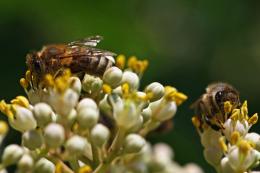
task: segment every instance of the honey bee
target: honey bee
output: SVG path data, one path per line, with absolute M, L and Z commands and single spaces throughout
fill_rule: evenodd
M 206 93 L 201 96 L 196 102 L 191 105 L 191 108 L 195 110 L 195 114 L 199 116 L 198 117 L 201 122 L 201 123 L 205 123 L 209 125 L 212 129 L 217 130 L 223 129 L 223 123 L 231 116 L 226 114 L 224 108 L 224 103 L 227 101 L 231 102 L 232 108 L 236 108 L 240 106 L 241 105 L 238 91 L 232 86 L 226 83 L 213 83 L 206 88 Z
M 45 75 L 48 74 L 55 76 L 61 73 L 64 69 L 69 68 L 73 74 L 87 73 L 98 76 L 102 76 L 106 69 L 112 66 L 115 62 L 114 58 L 115 54 L 111 52 L 95 48 L 98 43 L 102 40 L 102 36 L 94 36 L 86 38 L 76 41 L 66 44 L 55 44 L 44 46 L 40 51 L 36 52 L 32 52 L 26 55 L 26 63 L 34 78 L 36 85 L 38 85 Z

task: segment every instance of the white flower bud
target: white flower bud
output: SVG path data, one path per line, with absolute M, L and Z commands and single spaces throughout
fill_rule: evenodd
M 54 173 L 55 171 L 55 165 L 50 161 L 45 158 L 41 158 L 41 159 L 37 161 L 35 165 L 34 170 L 33 172 L 36 173 Z
M 235 172 L 231 167 L 229 163 L 229 159 L 226 157 L 224 157 L 221 161 L 221 172 L 224 173 L 235 173 Z
M 17 106 L 14 108 L 16 109 L 15 118 L 13 119 L 9 118 L 9 122 L 12 127 L 17 130 L 23 132 L 28 130 L 35 129 L 37 125 L 36 120 L 34 118 L 33 113 L 29 110 L 23 107 Z
M 85 129 L 90 129 L 95 125 L 97 124 L 99 117 L 99 112 L 96 110 L 95 109 L 86 107 L 86 108 L 83 109 L 83 108 L 78 111 L 77 120 L 79 124 L 80 128 Z
M 76 121 L 77 115 L 77 111 L 75 109 L 71 109 L 73 110 L 68 114 L 67 121 L 68 125 L 71 127 L 74 123 Z
M 6 169 L 2 169 L 1 168 L 0 173 L 8 173 Z
M 145 92 L 148 93 L 152 93 L 152 96 L 151 101 L 155 101 L 161 99 L 163 97 L 164 93 L 164 88 L 162 84 L 161 86 L 161 84 L 157 82 L 154 82 L 150 84 L 146 87 Z
M 249 126 L 247 121 L 243 120 L 243 122 L 242 122 L 238 120 L 234 122 L 233 120 L 229 119 L 227 120 L 226 121 L 223 126 L 224 126 L 224 134 L 228 140 L 229 141 L 230 141 L 232 133 L 235 131 L 238 131 L 239 132 L 241 136 L 245 136 L 245 133 L 246 135 L 250 127 Z
M 174 154 L 171 148 L 167 145 L 163 143 L 159 143 L 157 144 L 153 147 L 154 149 L 152 150 L 154 150 L 153 154 L 155 159 L 157 163 L 160 163 L 160 165 L 167 165 L 171 163 L 173 158 Z
M 91 131 L 91 139 L 95 145 L 99 146 L 97 147 L 101 147 L 108 141 L 110 134 L 110 132 L 108 128 L 102 124 L 98 124 L 96 125 L 95 125 Z
M 260 135 L 256 133 L 253 132 L 251 133 L 246 134 L 245 139 L 246 140 L 251 142 L 255 144 L 255 149 L 259 151 L 260 151 Z
M 114 88 L 118 86 L 120 83 L 121 82 L 123 73 L 122 72 L 118 67 L 117 67 L 114 66 L 110 68 L 106 70 L 103 76 L 103 81 Z
M 141 114 L 143 118 L 144 122 L 146 122 L 150 119 L 152 115 L 152 111 L 150 107 L 148 107 L 144 109 L 143 110 Z
M 145 146 L 146 142 L 144 138 L 139 135 L 135 134 L 130 134 L 126 136 L 124 143 L 124 152 L 127 153 L 136 153 L 140 152 L 143 147 Z
M 49 123 L 52 121 L 52 116 L 53 112 L 51 108 L 48 104 L 44 103 L 37 103 L 34 107 L 33 111 L 35 119 L 36 119 L 37 123 L 38 126 L 40 127 L 44 127 Z
M 51 148 L 56 148 L 62 145 L 64 141 L 65 137 L 65 134 L 64 129 L 61 125 L 54 123 L 52 123 L 48 125 L 44 130 L 44 137 L 46 145 Z
M 134 73 L 130 71 L 125 71 L 123 74 L 122 80 L 121 83 L 128 83 L 130 88 L 130 89 L 135 90 L 139 87 L 139 78 L 136 73 Z
M 99 77 L 97 77 L 87 74 L 86 73 L 82 82 L 82 89 L 87 92 L 90 93 L 92 93 L 98 91 L 102 88 L 103 82 Z
M 64 116 L 67 116 L 76 105 L 78 101 L 79 97 L 79 96 L 75 91 L 71 89 L 67 89 L 64 94 L 60 95 L 59 93 L 51 93 L 51 95 L 49 97 L 49 101 L 52 106 L 57 114 Z
M 79 94 L 81 91 L 82 86 L 81 83 L 80 79 L 77 77 L 70 77 L 69 81 L 70 85 L 71 90 L 72 89 Z
M 19 170 L 19 171 L 24 172 L 31 172 L 32 169 L 34 165 L 34 161 L 32 157 L 30 155 L 26 154 L 25 153 L 19 161 L 17 165 Z
M 70 137 L 67 141 L 65 147 L 67 152 L 72 156 L 79 156 L 83 154 L 84 154 L 85 151 L 87 147 L 87 143 L 88 143 L 87 139 L 84 138 L 77 135 Z
M 78 104 L 76 109 L 78 110 L 76 111 L 80 111 L 80 109 L 91 108 L 97 110 L 98 108 L 96 103 L 93 99 L 87 98 L 85 98 L 81 100 Z
M 31 130 L 29 131 L 28 131 L 24 133 L 23 132 L 22 138 L 22 142 L 24 146 L 31 150 L 34 150 L 41 147 L 43 143 L 43 139 L 42 135 L 37 131 L 35 130 Z
M 170 119 L 175 115 L 177 110 L 177 106 L 175 102 L 171 101 L 165 101 L 164 99 L 160 99 L 160 100 L 150 103 L 149 107 L 151 108 L 152 112 L 152 117 L 157 120 L 160 121 L 164 121 Z
M 19 146 L 15 144 L 12 144 L 8 146 L 4 149 L 2 157 L 2 163 L 4 166 L 8 166 L 14 164 L 16 164 L 20 159 L 24 153 L 24 150 Z
M 186 165 L 185 166 L 183 169 L 184 172 L 187 173 L 203 173 L 203 170 L 197 165 L 193 163 L 190 163 Z

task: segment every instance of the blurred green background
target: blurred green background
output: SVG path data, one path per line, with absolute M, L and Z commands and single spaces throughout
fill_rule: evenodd
M 212 168 L 206 163 L 203 157 L 199 138 L 190 121 L 193 114 L 189 106 L 204 90 L 207 84 L 216 81 L 223 81 L 231 83 L 240 91 L 242 100 L 247 99 L 249 103 L 249 113 L 260 112 L 260 82 L 259 78 L 260 70 L 260 0 L 209 0 L 136 0 L 122 1 L 118 0 L 104 1 L 55 1 L 51 0 L 39 1 L 10 1 L 0 0 L 0 50 L 1 54 L 0 79 L 0 97 L 9 100 L 19 94 L 24 94 L 18 82 L 25 71 L 25 56 L 28 51 L 40 49 L 42 45 L 50 43 L 67 42 L 88 36 L 98 34 L 104 36 L 104 40 L 99 47 L 118 53 L 123 53 L 128 56 L 135 55 L 141 58 L 149 58 L 150 65 L 143 79 L 142 88 L 150 82 L 155 81 L 174 86 L 188 95 L 190 99 L 179 108 L 179 112 L 174 119 L 174 129 L 169 134 L 155 135 L 150 138 L 154 142 L 164 141 L 172 145 L 175 151 L 175 160 L 182 164 L 190 162 L 195 162 L 202 166 L 206 173 L 214 172 Z M 13 137 L 17 133 L 13 132 L 7 137 L 9 142 L 16 141 Z M 252 130 L 260 131 L 260 125 Z

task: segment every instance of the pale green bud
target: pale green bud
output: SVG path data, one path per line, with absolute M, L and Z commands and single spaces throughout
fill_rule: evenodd
M 46 145 L 51 148 L 56 148 L 62 145 L 64 141 L 65 137 L 65 134 L 64 129 L 60 124 L 52 123 L 48 125 L 44 130 L 44 137 Z
M 34 150 L 41 147 L 43 143 L 43 138 L 39 131 L 33 130 L 29 130 L 31 131 L 28 131 L 24 133 L 23 132 L 22 138 L 22 142 L 24 146 L 31 150 Z
M 148 107 L 144 109 L 143 110 L 141 114 L 143 118 L 143 121 L 146 122 L 149 120 L 150 120 L 150 119 L 152 115 L 152 111 L 150 107 Z
M 55 165 L 50 161 L 45 158 L 41 158 L 41 159 L 37 161 L 35 165 L 34 170 L 33 172 L 36 173 L 54 173 L 55 171 Z
M 80 93 L 82 88 L 81 81 L 78 77 L 71 77 L 69 80 L 71 90 L 72 89 L 79 94 Z
M 119 68 L 114 66 L 115 67 L 112 67 L 106 70 L 103 76 L 103 81 L 114 88 L 118 86 L 119 84 L 120 86 L 120 81 L 121 83 L 123 73 L 122 72 Z
M 145 92 L 148 93 L 152 93 L 152 96 L 151 101 L 155 101 L 161 99 L 163 97 L 164 93 L 164 86 L 157 82 L 154 82 L 150 84 L 146 87 Z
M 85 129 L 90 129 L 96 124 L 97 124 L 99 117 L 99 112 L 96 110 L 95 109 L 86 107 L 87 108 L 83 108 L 78 111 L 77 120 L 79 124 L 80 128 Z
M 4 166 L 8 166 L 14 164 L 16 164 L 20 159 L 24 153 L 24 151 L 21 147 L 16 144 L 12 144 L 8 146 L 4 149 L 2 157 L 2 163 Z
M 16 111 L 16 112 L 13 119 L 9 118 L 9 122 L 12 127 L 17 130 L 23 132 L 28 130 L 35 129 L 37 125 L 36 120 L 34 118 L 33 114 L 30 110 L 23 107 L 17 106 L 15 107 Z
M 164 99 L 160 99 L 160 100 L 150 103 L 149 107 L 151 108 L 152 112 L 152 117 L 157 120 L 160 121 L 164 121 L 170 119 L 175 115 L 177 110 L 177 106 L 175 102 L 171 101 L 165 101 Z
M 145 146 L 146 142 L 144 138 L 139 135 L 135 134 L 130 134 L 126 136 L 124 143 L 124 152 L 127 153 L 136 153 L 140 152 L 143 147 Z
M 99 102 L 99 107 L 101 112 L 103 112 L 107 115 L 111 116 L 112 114 L 112 108 L 108 101 L 108 95 L 105 95 L 103 99 Z
M 128 83 L 130 88 L 130 89 L 135 90 L 139 87 L 139 78 L 136 73 L 134 73 L 130 71 L 125 71 L 123 74 L 122 80 L 121 83 Z
M 78 104 L 77 107 L 77 111 L 80 111 L 80 109 L 88 108 L 92 108 L 97 110 L 98 108 L 96 103 L 93 99 L 87 98 L 82 99 Z
M 44 127 L 49 123 L 52 121 L 52 116 L 53 112 L 51 108 L 48 104 L 44 103 L 38 103 L 34 106 L 33 110 L 34 116 L 37 122 L 37 125 L 40 127 Z
M 82 89 L 87 92 L 90 93 L 92 93 L 98 91 L 102 88 L 103 82 L 99 77 L 97 77 L 87 74 L 86 73 L 82 82 Z
M 99 146 L 97 147 L 101 147 L 108 141 L 110 134 L 110 132 L 108 128 L 102 124 L 98 124 L 96 125 L 95 125 L 91 131 L 91 139 L 95 145 Z
M 85 151 L 87 147 L 87 143 L 88 143 L 87 139 L 84 138 L 80 136 L 76 135 L 71 137 L 67 140 L 65 147 L 67 152 L 72 156 L 79 156 L 83 154 L 84 154 Z
M 30 155 L 26 154 L 25 153 L 19 161 L 17 165 L 19 170 L 19 171 L 27 173 L 25 172 L 31 172 L 32 169 L 34 165 L 34 161 L 32 157 Z

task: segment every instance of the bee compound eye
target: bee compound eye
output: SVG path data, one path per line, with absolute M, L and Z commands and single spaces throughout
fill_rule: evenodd
M 223 92 L 221 91 L 220 91 L 216 93 L 215 98 L 217 102 L 220 102 L 221 101 L 223 96 Z

